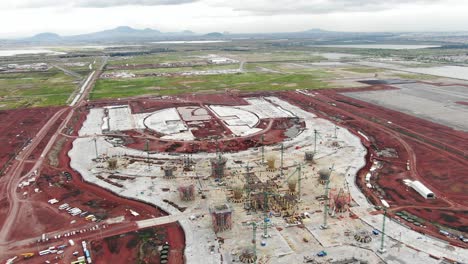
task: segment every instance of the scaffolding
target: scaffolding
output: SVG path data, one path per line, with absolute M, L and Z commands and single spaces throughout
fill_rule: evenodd
M 213 206 L 210 210 L 210 214 L 211 212 L 213 226 L 215 233 L 221 232 L 226 230 L 230 230 L 232 226 L 232 210 L 228 204 L 223 204 L 221 205 Z
M 273 156 L 271 156 L 267 158 L 267 166 L 266 170 L 270 172 L 276 171 L 275 162 L 275 157 Z
M 227 158 L 224 157 L 220 155 L 216 158 L 213 158 L 210 160 L 211 164 L 211 175 L 217 179 L 219 179 L 224 178 L 225 174 L 225 169 L 227 161 Z
M 244 191 L 241 186 L 234 186 L 232 192 L 233 190 L 233 195 L 231 201 L 234 203 L 239 203 L 243 202 L 243 193 Z
M 194 162 L 193 161 L 192 156 L 190 153 L 189 155 L 185 155 L 183 158 L 183 170 L 186 171 L 191 171 L 193 170 L 193 166 Z
M 314 158 L 315 152 L 311 151 L 307 151 L 305 152 L 305 156 L 304 158 L 306 162 L 314 162 Z
M 331 173 L 330 169 L 324 169 L 326 168 L 319 170 L 318 175 L 319 173 L 319 180 L 320 184 L 325 184 L 329 181 Z
M 164 177 L 167 178 L 175 178 L 174 174 L 173 173 L 176 169 L 176 167 L 172 165 L 167 165 L 163 167 L 164 173 Z
M 185 186 L 181 186 L 178 188 L 180 199 L 183 201 L 191 201 L 195 200 L 195 188 L 193 184 L 191 185 Z
M 349 208 L 350 202 L 350 196 L 342 189 L 344 188 L 340 188 L 338 192 L 335 190 L 331 190 L 330 197 L 330 207 L 332 212 L 335 213 L 342 213 L 346 212 Z

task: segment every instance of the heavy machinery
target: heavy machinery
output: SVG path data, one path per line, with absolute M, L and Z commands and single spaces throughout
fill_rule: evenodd
M 20 255 L 24 258 L 22 259 L 30 259 L 31 258 L 36 254 L 32 253 L 24 253 Z

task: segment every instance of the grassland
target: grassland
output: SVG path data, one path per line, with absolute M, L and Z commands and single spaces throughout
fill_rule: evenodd
M 418 80 L 432 80 L 440 78 L 441 77 L 431 75 L 417 74 L 413 74 L 407 73 L 409 74 L 403 73 L 399 73 L 394 75 L 398 77 L 399 78 L 403 79 Z
M 375 73 L 384 71 L 385 70 L 380 68 L 362 67 L 349 67 L 345 68 L 342 68 L 342 70 L 351 72 L 360 73 Z
M 314 76 L 316 78 L 329 78 L 334 77 L 333 71 L 329 69 L 322 67 L 316 67 L 305 64 L 293 63 L 281 63 L 283 62 L 276 63 L 264 62 L 266 63 L 261 63 L 255 62 L 257 63 L 248 63 L 244 66 L 248 71 L 259 72 L 274 72 L 288 74 L 306 74 Z
M 63 72 L 57 69 L 52 69 L 46 72 L 16 73 L 4 73 L 0 74 L 0 109 L 6 109 L 24 107 L 52 106 L 65 104 L 70 95 L 78 85 L 75 82 L 75 78 L 64 74 Z
M 309 74 L 285 74 L 263 73 L 244 73 L 240 74 L 227 74 L 196 76 L 174 77 L 154 77 L 127 79 L 100 79 L 91 94 L 91 99 L 116 98 L 120 98 L 144 95 L 173 95 L 177 94 L 211 90 L 235 89 L 243 91 L 277 90 L 298 89 L 316 89 L 328 87 L 326 83 L 314 76 Z
M 239 68 L 239 64 L 229 64 L 227 65 L 212 65 L 204 66 L 184 67 L 164 68 L 146 69 L 126 70 L 116 71 L 110 70 L 107 72 L 124 72 L 138 74 L 162 73 L 178 73 L 183 72 L 200 71 L 221 70 L 228 70 L 237 69 Z
M 231 51 L 227 53 L 223 51 L 213 51 L 213 53 L 221 57 L 227 57 L 241 61 L 259 62 L 278 61 L 310 61 L 310 62 L 327 60 L 325 58 L 309 51 L 297 51 L 275 50 L 257 50 L 253 51 Z M 178 52 L 169 52 L 157 53 L 149 55 L 142 55 L 125 57 L 113 58 L 109 60 L 108 64 L 111 65 L 140 64 L 150 64 L 170 62 L 182 62 L 198 60 L 203 60 L 202 56 L 206 56 L 210 53 L 198 51 L 182 51 Z
M 232 58 L 243 61 L 254 62 L 277 62 L 300 61 L 304 61 L 313 62 L 324 61 L 327 59 L 315 53 L 310 51 L 294 50 L 272 50 L 269 49 L 265 50 L 259 50 L 247 52 L 231 52 L 227 54 L 220 53 L 220 55 Z
M 160 63 L 179 62 L 201 60 L 201 58 L 196 57 L 203 54 L 199 52 L 165 52 L 163 53 L 157 53 L 149 55 L 130 56 L 126 57 L 121 57 L 111 58 L 108 62 L 109 65 L 115 65 L 136 64 L 153 64 Z

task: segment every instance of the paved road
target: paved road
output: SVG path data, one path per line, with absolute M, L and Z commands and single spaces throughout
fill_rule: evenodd
M 93 71 L 89 76 L 87 80 L 80 90 L 80 96 L 74 100 L 71 106 L 60 110 L 51 118 L 48 121 L 31 141 L 17 157 L 16 160 L 2 178 L 2 181 L 6 181 L 0 187 L 1 193 L 5 193 L 8 201 L 8 211 L 6 215 L 6 219 L 0 230 L 0 252 L 3 252 L 5 247 L 9 242 L 9 236 L 12 230 L 12 226 L 16 223 L 20 208 L 21 200 L 17 195 L 17 187 L 21 181 L 30 176 L 35 170 L 39 171 L 43 163 L 47 153 L 49 152 L 60 133 L 67 124 L 73 115 L 74 111 L 79 107 L 84 104 L 87 96 L 92 88 L 100 73 L 100 69 L 99 71 Z M 22 175 L 23 168 L 25 163 L 29 163 L 31 162 L 27 159 L 47 135 L 52 127 L 66 111 L 70 111 L 48 142 L 46 146 L 30 171 Z M 104 58 L 103 64 L 107 63 L 107 58 Z
M 51 65 L 59 69 L 60 71 L 61 69 L 64 73 L 81 79 L 83 76 L 75 72 L 68 69 L 67 69 L 55 64 Z

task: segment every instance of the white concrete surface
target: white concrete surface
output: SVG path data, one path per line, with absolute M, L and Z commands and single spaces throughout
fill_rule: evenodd
M 138 175 L 137 179 L 130 181 L 119 181 L 124 187 L 118 188 L 99 179 L 94 175 L 106 173 L 106 168 L 97 168 L 97 163 L 92 160 L 95 156 L 93 138 L 78 138 L 73 143 L 73 147 L 69 153 L 72 168 L 80 172 L 85 180 L 111 190 L 119 195 L 145 201 L 154 204 L 174 216 L 159 220 L 148 220 L 145 224 L 157 223 L 161 221 L 178 220 L 185 232 L 187 244 L 185 254 L 188 263 L 220 263 L 221 254 L 226 263 L 231 263 L 226 257 L 232 254 L 225 246 L 219 248 L 212 230 L 211 221 L 207 215 L 210 204 L 216 201 L 214 196 L 204 200 L 197 200 L 192 203 L 180 202 L 176 188 L 178 184 L 194 181 L 179 170 L 175 173 L 178 177 L 171 181 L 163 179 L 160 165 L 152 165 L 149 171 L 144 163 L 135 163 L 119 169 L 119 173 L 125 175 Z M 352 197 L 357 205 L 350 210 L 362 219 L 362 225 L 370 229 L 380 229 L 382 217 L 369 215 L 374 209 L 355 184 L 355 174 L 365 163 L 364 157 L 366 152 L 359 139 L 344 128 L 338 129 L 338 138 L 334 140 L 335 125 L 276 97 L 262 98 L 285 115 L 290 112 L 305 120 L 306 130 L 285 143 L 285 166 L 293 166 L 295 162 L 303 160 L 304 151 L 313 150 L 314 129 L 318 129 L 321 136 L 318 141 L 318 152 L 316 156 L 316 166 L 323 167 L 335 164 L 334 177 L 347 182 Z M 394 239 L 399 239 L 399 233 L 406 234 L 400 238 L 405 246 L 396 248 L 387 247 L 388 253 L 381 255 L 376 254 L 377 244 L 372 244 L 367 248 L 361 248 L 345 243 L 328 245 L 326 249 L 333 256 L 355 256 L 366 257 L 371 262 L 385 259 L 385 263 L 435 263 L 427 253 L 467 262 L 467 251 L 459 248 L 447 250 L 447 243 L 430 238 L 418 239 L 421 235 L 393 222 L 389 222 L 387 234 Z M 293 230 L 280 232 L 272 231 L 275 236 L 266 246 L 259 249 L 262 253 L 273 257 L 269 263 L 301 263 L 304 256 L 314 254 L 320 243 L 314 249 L 294 248 L 288 244 L 296 245 L 289 235 Z M 99 155 L 118 156 L 125 154 L 146 157 L 146 152 L 120 147 L 114 147 L 99 136 L 97 142 Z M 238 170 L 233 160 L 241 160 L 251 162 L 251 166 L 260 159 L 259 150 L 250 149 L 245 151 L 224 154 L 228 159 L 228 167 Z M 99 132 L 102 113 L 99 109 L 90 112 L 80 134 Z M 196 175 L 209 175 L 208 159 L 214 157 L 215 153 L 196 153 L 191 156 L 196 163 Z M 226 243 L 237 243 L 237 239 L 249 240 L 250 229 L 234 229 L 221 235 L 229 239 Z M 200 188 L 208 190 L 206 194 L 225 191 L 208 181 L 202 181 Z M 150 154 L 151 158 L 167 159 L 177 163 L 181 157 L 160 153 Z M 304 170 L 304 185 L 314 184 L 315 171 Z M 162 200 L 176 201 L 179 205 L 188 206 L 186 215 Z M 278 146 L 266 146 L 265 151 L 270 154 L 279 156 Z M 312 205 L 313 196 L 306 193 L 303 199 L 304 206 Z M 193 221 L 188 219 L 187 214 L 205 214 L 205 217 Z M 314 222 L 307 224 L 309 228 L 315 228 L 322 217 L 316 213 Z M 215 245 L 215 252 L 210 254 L 209 245 Z M 339 142 L 339 147 L 330 146 L 333 141 Z M 281 250 L 281 257 L 271 252 Z M 278 110 L 268 110 L 267 112 L 271 115 Z M 233 231 L 241 230 L 242 237 Z M 171 191 L 165 192 L 161 189 L 166 187 Z M 405 245 L 417 248 L 418 252 Z M 198 188 L 200 182 L 193 182 Z M 263 170 L 257 164 L 257 170 Z M 391 244 L 396 241 L 389 239 Z
M 108 109 L 109 127 L 110 131 L 122 131 L 131 130 L 135 128 L 135 124 L 131 113 L 130 107 L 127 105 L 122 105 L 124 106 L 116 107 L 110 107 L 106 109 Z
M 254 127 L 259 123 L 260 119 L 255 114 L 249 111 L 241 109 L 237 107 L 225 106 L 212 105 L 208 107 L 213 110 L 213 111 L 227 126 L 236 136 L 244 136 L 255 133 L 262 130 Z

